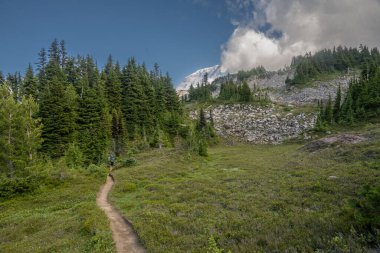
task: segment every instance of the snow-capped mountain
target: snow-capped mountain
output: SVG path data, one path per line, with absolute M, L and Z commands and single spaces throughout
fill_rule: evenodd
M 206 73 L 208 74 L 208 82 L 211 83 L 217 78 L 225 75 L 225 73 L 221 72 L 221 68 L 220 64 L 215 66 L 201 69 L 187 76 L 177 87 L 177 92 L 181 95 L 185 95 L 190 88 L 191 85 L 196 86 L 197 84 L 202 82 L 203 78 Z

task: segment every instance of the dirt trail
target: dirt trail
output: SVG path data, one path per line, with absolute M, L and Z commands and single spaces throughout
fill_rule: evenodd
M 107 198 L 108 194 L 112 187 L 114 183 L 113 177 L 108 175 L 106 183 L 100 188 L 98 193 L 97 200 L 97 205 L 105 212 L 107 216 L 110 221 L 110 226 L 113 233 L 113 238 L 115 242 L 117 251 L 119 253 L 144 253 L 145 251 L 143 247 L 140 244 L 137 236 L 134 232 L 131 224 L 109 203 Z

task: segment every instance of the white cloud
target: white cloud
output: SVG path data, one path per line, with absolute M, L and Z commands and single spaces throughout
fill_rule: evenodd
M 323 48 L 330 48 L 335 45 L 358 46 L 364 44 L 373 47 L 380 45 L 380 34 L 379 30 L 380 18 L 380 0 L 375 0 L 322 0 L 225 0 L 232 11 L 243 13 L 250 13 L 250 15 L 243 15 L 244 20 L 240 21 L 237 27 L 226 44 L 222 48 L 221 60 L 223 69 L 232 72 L 242 69 L 250 69 L 261 64 L 269 69 L 278 69 L 289 63 L 292 56 L 310 51 L 314 51 Z M 282 31 L 283 37 L 272 40 L 270 34 L 274 31 Z M 272 27 L 264 34 L 259 32 L 259 27 L 269 23 Z

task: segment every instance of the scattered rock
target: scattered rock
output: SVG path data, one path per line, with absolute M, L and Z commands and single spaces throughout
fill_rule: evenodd
M 367 140 L 364 136 L 351 134 L 341 134 L 343 135 L 332 136 L 323 138 L 312 142 L 308 144 L 301 148 L 302 150 L 306 150 L 307 151 L 312 152 L 330 147 L 331 146 L 342 144 L 357 144 L 363 142 Z
M 295 114 L 289 113 L 285 115 L 281 115 L 275 108 L 274 106 L 260 107 L 255 107 L 251 105 L 239 104 L 235 104 L 233 105 L 224 105 L 212 106 L 205 109 L 206 113 L 206 118 L 210 121 L 210 111 L 211 109 L 215 129 L 218 135 L 227 139 L 235 139 L 241 142 L 256 144 L 280 144 L 285 140 L 297 137 L 309 130 L 315 127 L 316 116 L 313 112 L 308 114 L 304 113 Z M 192 111 L 189 116 L 194 119 L 197 119 L 197 111 Z M 305 137 L 309 138 L 306 134 Z

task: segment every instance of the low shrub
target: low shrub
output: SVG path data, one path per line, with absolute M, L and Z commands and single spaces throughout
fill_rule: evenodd
M 137 162 L 135 158 L 131 157 L 129 158 L 128 158 L 124 161 L 123 165 L 126 167 L 130 167 L 136 165 Z
M 8 178 L 4 177 L 0 178 L 0 198 L 9 198 L 14 196 L 32 192 L 40 186 L 36 177 L 28 176 L 30 177 L 20 178 Z
M 133 183 L 127 182 L 123 184 L 122 189 L 123 192 L 133 192 L 137 190 L 137 185 Z
M 379 238 L 380 240 L 380 185 L 375 186 L 366 186 L 360 191 L 356 200 L 351 201 L 350 205 L 348 209 L 349 217 L 354 222 L 354 226 L 356 230 L 366 236 L 367 240 L 370 244 L 376 244 L 380 243 Z
M 91 175 L 98 177 L 105 177 L 103 176 L 107 175 L 108 171 L 105 165 L 100 165 L 90 164 L 87 168 L 86 172 Z

